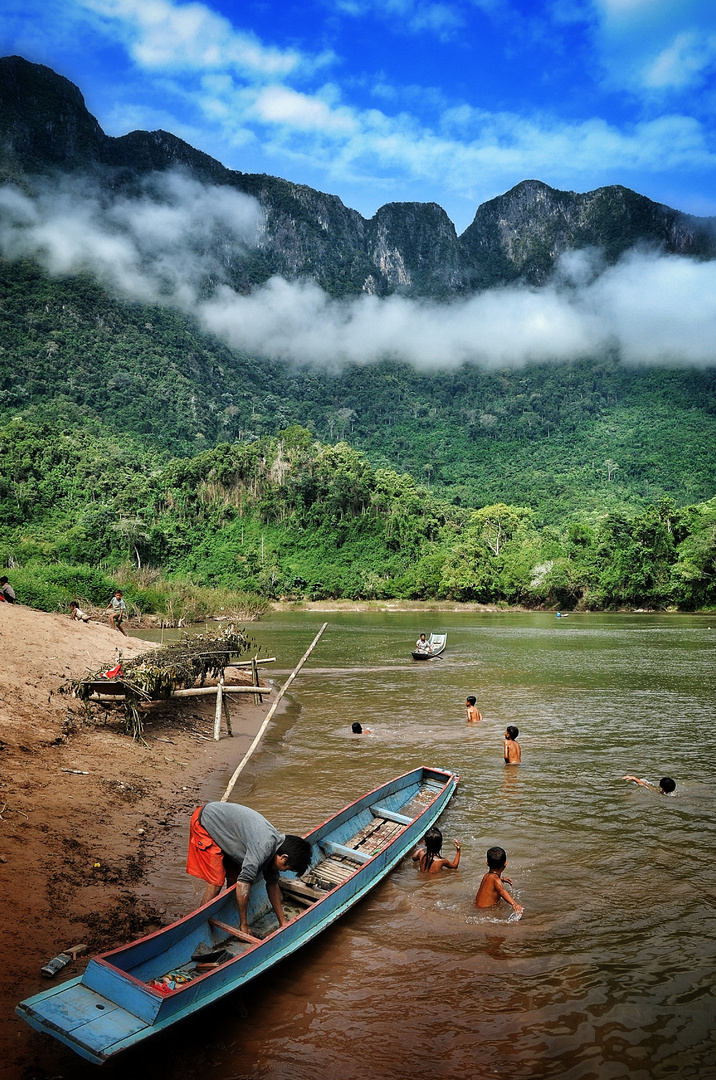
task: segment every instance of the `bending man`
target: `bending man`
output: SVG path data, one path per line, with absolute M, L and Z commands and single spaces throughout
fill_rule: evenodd
M 218 895 L 225 888 L 237 884 L 236 892 L 242 933 L 250 933 L 247 916 L 250 889 L 257 877 L 263 875 L 269 900 L 281 926 L 286 923 L 281 901 L 279 876 L 282 871 L 291 870 L 300 875 L 306 871 L 311 859 L 311 845 L 302 837 L 281 834 L 258 812 L 243 805 L 211 801 L 192 814 L 187 862 L 187 873 L 208 882 L 201 901 L 202 906 Z

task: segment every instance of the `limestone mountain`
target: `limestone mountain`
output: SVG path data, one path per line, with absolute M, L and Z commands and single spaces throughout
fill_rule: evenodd
M 198 180 L 231 187 L 257 198 L 264 211 L 267 225 L 253 254 L 228 265 L 234 287 L 246 290 L 277 274 L 290 279 L 311 278 L 335 297 L 367 292 L 384 295 L 395 292 L 440 298 L 521 280 L 543 285 L 563 252 L 596 247 L 610 263 L 633 245 L 647 245 L 664 251 L 710 258 L 716 257 L 716 220 L 685 215 L 620 186 L 610 186 L 583 194 L 555 190 L 536 180 L 525 180 L 507 193 L 480 206 L 472 223 L 460 237 L 444 211 L 435 204 L 389 202 L 369 220 L 334 196 L 277 177 L 233 171 L 169 133 L 136 131 L 118 138 L 107 136 L 87 109 L 80 90 L 68 80 L 45 67 L 16 56 L 0 59 L 0 179 L 30 185 L 34 176 L 59 172 L 100 174 L 108 185 L 130 189 L 133 182 L 151 172 L 181 167 Z

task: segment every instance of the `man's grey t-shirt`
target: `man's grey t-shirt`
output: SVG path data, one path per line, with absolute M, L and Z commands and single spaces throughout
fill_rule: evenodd
M 243 805 L 219 802 L 211 802 L 204 805 L 200 815 L 200 823 L 219 847 L 234 861 L 242 866 L 237 880 L 252 884 L 261 873 L 267 882 L 278 881 L 279 873 L 273 862 L 273 857 L 285 838 L 260 813 Z

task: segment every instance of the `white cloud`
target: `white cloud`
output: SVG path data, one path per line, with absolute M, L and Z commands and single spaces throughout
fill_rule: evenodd
M 327 134 L 348 135 L 358 127 L 353 111 L 342 106 L 335 107 L 321 96 L 304 94 L 280 85 L 273 85 L 260 90 L 254 99 L 253 108 L 255 115 L 267 124 L 287 126 L 296 131 L 318 130 Z
M 378 109 L 357 109 L 331 102 L 329 96 L 296 94 L 274 86 L 255 95 L 240 93 L 241 109 L 226 107 L 226 128 L 229 133 L 238 114 L 243 125 L 252 120 L 264 125 L 263 144 L 275 154 L 291 154 L 313 166 L 320 163 L 335 182 L 363 178 L 368 182 L 383 171 L 431 181 L 439 175 L 445 187 L 472 198 L 503 190 L 526 177 L 560 176 L 560 182 L 580 186 L 584 175 L 601 175 L 607 166 L 613 175 L 636 170 L 658 172 L 686 167 L 714 168 L 716 156 L 710 149 L 703 124 L 692 117 L 674 114 L 620 128 L 599 119 L 568 123 L 549 115 L 526 117 L 511 113 L 490 113 L 465 106 L 445 111 L 441 129 L 431 130 L 407 113 L 390 116 Z
M 345 15 L 352 17 L 364 17 L 371 15 L 390 24 L 393 30 L 400 33 L 430 33 L 442 40 L 452 37 L 456 31 L 465 25 L 466 19 L 463 3 L 432 2 L 432 0 L 333 0 L 331 7 Z
M 657 55 L 655 59 L 644 66 L 643 79 L 645 87 L 657 89 L 689 87 L 700 82 L 702 77 L 716 62 L 716 35 L 711 35 L 704 39 L 694 31 L 685 31 L 677 34 L 671 43 Z
M 609 83 L 613 87 L 627 88 L 650 95 L 696 91 L 704 86 L 716 63 L 716 8 L 711 0 L 593 0 L 596 23 L 595 38 Z
M 468 361 L 487 367 L 520 366 L 528 362 L 563 362 L 616 350 L 627 363 L 716 366 L 713 328 L 716 323 L 716 263 L 700 263 L 687 259 L 632 253 L 617 265 L 569 286 L 561 280 L 540 290 L 520 287 L 490 290 L 469 299 L 446 304 L 428 303 L 397 297 L 382 299 L 367 296 L 348 301 L 333 301 L 313 283 L 288 283 L 277 277 L 250 296 L 240 296 L 224 288 L 200 307 L 201 324 L 234 347 L 290 362 L 338 367 L 346 363 L 371 364 L 387 357 L 412 364 L 419 369 L 454 368 Z M 575 272 L 572 266 L 567 276 L 574 282 Z
M 260 81 L 284 77 L 299 70 L 312 70 L 331 61 L 332 57 L 326 52 L 311 58 L 295 50 L 265 46 L 254 34 L 234 29 L 230 21 L 201 3 L 175 4 L 167 0 L 77 0 L 78 6 L 118 27 L 135 61 L 146 68 L 179 71 L 233 70 L 248 79 Z
M 348 300 L 333 300 L 312 282 L 288 282 L 277 277 L 247 296 L 231 290 L 224 264 L 237 261 L 260 234 L 262 219 L 256 202 L 231 189 L 204 186 L 178 173 L 151 175 L 139 197 L 114 196 L 90 181 L 43 185 L 34 199 L 9 184 L 0 188 L 0 254 L 7 259 L 34 257 L 53 274 L 91 273 L 102 285 L 130 298 L 182 309 L 234 348 L 292 363 L 338 367 L 347 363 L 369 364 L 390 357 L 424 369 L 451 368 L 468 361 L 489 367 L 516 366 L 532 361 L 562 362 L 615 349 L 626 362 L 716 366 L 716 262 L 633 252 L 606 270 L 593 254 L 575 253 L 565 257 L 554 281 L 542 289 L 515 286 L 495 289 L 449 303 L 364 295 Z
M 138 198 L 105 193 L 97 182 L 89 180 L 37 181 L 37 195 L 32 198 L 10 185 L 0 186 L 0 251 L 9 259 L 27 256 L 37 259 L 52 275 L 92 273 L 101 284 L 133 299 L 173 303 L 190 308 L 196 301 L 204 282 L 225 279 L 221 256 L 235 255 L 256 243 L 264 216 L 255 200 L 226 187 L 207 187 L 178 172 L 156 174 L 147 178 Z

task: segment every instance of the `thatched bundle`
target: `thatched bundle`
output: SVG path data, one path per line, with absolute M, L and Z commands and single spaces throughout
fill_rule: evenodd
M 183 636 L 181 640 L 121 662 L 121 679 L 124 689 L 124 707 L 127 729 L 136 739 L 143 733 L 143 725 L 138 706 L 142 702 L 169 698 L 175 690 L 203 684 L 207 677 L 222 678 L 225 670 L 235 658 L 257 646 L 253 639 L 249 639 L 244 630 L 229 625 L 218 632 Z M 92 684 L 106 675 L 106 669 L 88 675 L 84 679 L 72 681 L 61 688 L 61 692 L 70 692 L 88 702 L 93 691 Z

